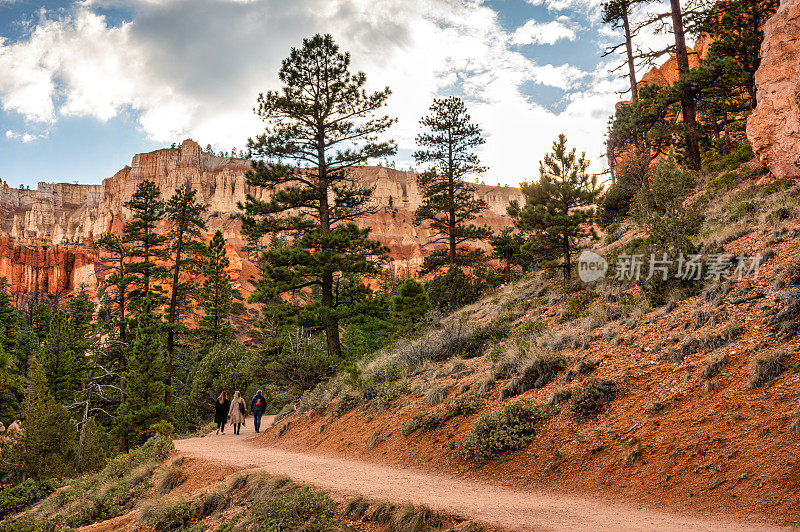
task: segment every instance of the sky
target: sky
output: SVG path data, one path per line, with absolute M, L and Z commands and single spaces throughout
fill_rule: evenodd
M 481 127 L 487 140 L 478 153 L 488 170 L 479 180 L 515 186 L 538 176 L 538 163 L 561 131 L 566 134 L 569 145 L 587 153 L 593 173 L 605 170 L 603 134 L 627 81 L 609 70 L 620 58 L 602 57 L 604 48 L 620 39 L 620 34 L 600 21 L 601 0 L 49 0 L 0 0 L 0 178 L 12 186 L 35 186 L 40 181 L 99 183 L 129 163 L 133 155 L 192 138 L 219 151 L 245 147 L 247 138 L 263 131 L 264 125 L 252 112 L 259 92 L 279 88 L 278 72 L 281 60 L 308 35 L 329 32 L 352 57 L 352 68 L 366 72 L 368 89 L 392 88 L 387 112 L 399 120 L 386 135 L 398 143 L 397 168 L 413 168 L 414 139 L 433 98 L 454 94 L 464 99 L 472 119 Z M 642 35 L 642 46 L 657 47 L 667 36 Z M 645 9 L 659 9 L 658 2 Z

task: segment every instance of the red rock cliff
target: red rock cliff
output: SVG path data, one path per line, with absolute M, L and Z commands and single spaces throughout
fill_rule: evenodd
M 764 39 L 761 50 L 762 59 L 756 75 L 757 95 L 757 107 L 748 119 L 747 134 L 755 154 L 777 178 L 800 178 L 800 0 L 784 0 L 776 14 L 769 19 L 764 28 Z
M 37 286 L 53 294 L 58 287 L 74 289 L 93 276 L 89 274 L 95 258 L 90 249 L 66 253 L 52 251 L 57 246 L 77 246 L 108 231 L 119 232 L 131 213 L 122 205 L 128 201 L 140 182 L 153 179 L 167 200 L 176 188 L 185 184 L 198 191 L 199 200 L 209 208 L 206 215 L 209 231 L 222 230 L 236 256 L 231 260 L 238 268 L 234 280 L 246 291 L 249 287 L 248 280 L 255 270 L 241 251 L 244 241 L 241 235 L 238 202 L 243 202 L 247 193 L 263 198 L 266 191 L 245 185 L 245 174 L 250 168 L 249 161 L 237 158 L 219 157 L 203 152 L 196 142 L 187 140 L 179 147 L 135 155 L 130 166 L 121 170 L 100 185 L 40 184 L 36 191 L 13 189 L 0 184 L 0 232 L 13 239 L 0 249 L 0 264 L 8 264 L 8 269 L 0 269 L 0 276 L 6 275 L 15 291 L 32 292 Z M 426 252 L 424 246 L 431 235 L 425 228 L 413 225 L 413 211 L 421 204 L 422 198 L 416 182 L 416 174 L 382 167 L 364 167 L 356 170 L 361 181 L 375 189 L 373 200 L 379 212 L 362 219 L 361 225 L 373 227 L 373 237 L 390 247 L 395 269 L 414 270 L 421 262 Z M 522 200 L 521 190 L 510 187 L 477 185 L 476 195 L 488 202 L 489 208 L 476 222 L 497 231 L 511 224 L 505 210 L 511 199 Z M 45 260 L 32 257 L 50 253 L 47 262 L 58 267 L 46 275 L 47 282 L 37 281 L 35 271 L 44 267 Z M 79 269 L 68 265 L 69 261 L 79 262 Z

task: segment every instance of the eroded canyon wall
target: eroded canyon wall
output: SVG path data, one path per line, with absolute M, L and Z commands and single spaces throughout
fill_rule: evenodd
M 6 238 L 0 242 L 0 275 L 8 278 L 12 289 L 19 292 L 73 290 L 83 285 L 90 289 L 96 288 L 97 276 L 89 271 L 100 266 L 91 242 L 105 232 L 120 232 L 131 214 L 125 205 L 141 182 L 147 179 L 154 181 L 166 199 L 182 184 L 198 191 L 198 198 L 208 209 L 206 216 L 210 233 L 219 229 L 225 234 L 236 270 L 233 280 L 245 290 L 249 288 L 247 280 L 256 271 L 242 251 L 244 240 L 241 235 L 240 212 L 237 205 L 249 193 L 264 199 L 267 191 L 246 186 L 245 174 L 250 168 L 249 160 L 215 156 L 203 151 L 194 140 L 185 140 L 181 146 L 134 155 L 132 163 L 98 185 L 83 185 L 39 183 L 37 190 L 22 190 L 0 185 L 0 231 Z M 378 212 L 361 219 L 360 225 L 373 227 L 372 236 L 390 248 L 394 267 L 403 270 L 416 268 L 423 260 L 431 234 L 427 229 L 413 225 L 413 213 L 423 200 L 414 173 L 382 167 L 364 167 L 356 170 L 360 181 L 376 189 L 372 197 Z M 476 195 L 488 203 L 489 209 L 475 222 L 497 231 L 510 225 L 506 212 L 507 204 L 514 199 L 522 201 L 521 191 L 513 187 L 477 185 Z M 36 277 L 43 267 L 47 272 Z

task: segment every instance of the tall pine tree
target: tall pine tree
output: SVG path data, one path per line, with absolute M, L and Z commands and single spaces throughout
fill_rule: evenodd
M 557 268 L 562 270 L 565 283 L 571 279 L 572 258 L 580 248 L 580 241 L 593 235 L 591 227 L 595 217 L 594 207 L 601 190 L 597 187 L 597 178 L 587 173 L 589 163 L 584 154 L 578 157 L 575 149 L 568 150 L 566 136 L 560 134 L 557 141 L 553 142 L 552 150 L 540 163 L 540 178 L 537 182 L 521 184 L 526 203 L 522 208 L 515 200 L 509 208 L 509 213 L 514 219 L 518 229 L 531 235 L 522 249 L 535 258 L 535 266 L 541 268 Z
M 427 170 L 418 176 L 418 184 L 423 195 L 423 202 L 415 213 L 415 224 L 427 223 L 436 235 L 430 243 L 448 246 L 443 250 L 436 250 L 424 259 L 423 272 L 438 271 L 442 266 L 471 265 L 481 256 L 479 252 L 466 250 L 462 245 L 468 242 L 485 239 L 491 235 L 491 231 L 484 227 L 478 227 L 471 223 L 479 213 L 487 208 L 486 202 L 475 197 L 476 186 L 464 180 L 467 175 L 480 176 L 485 170 L 474 151 L 484 143 L 480 128 L 471 122 L 463 101 L 453 96 L 443 99 L 435 99 L 430 108 L 430 114 L 419 121 L 425 130 L 415 138 L 421 149 L 414 153 L 415 162 L 427 166 Z
M 79 389 L 86 376 L 86 367 L 84 347 L 77 333 L 74 322 L 66 311 L 60 310 L 55 313 L 50 321 L 49 331 L 41 347 L 39 359 L 47 376 L 49 390 L 55 400 L 62 404 L 68 404 L 72 402 L 75 394 Z
M 156 225 L 164 216 L 164 202 L 161 198 L 161 193 L 154 181 L 144 180 L 139 185 L 129 201 L 123 203 L 131 212 L 131 220 L 124 225 L 122 242 L 128 245 L 125 256 L 129 259 L 125 264 L 125 273 L 135 279 L 133 283 L 135 287 L 131 292 L 128 300 L 133 307 L 138 308 L 151 291 L 158 296 L 163 293 L 162 287 L 159 283 L 168 276 L 167 269 L 156 261 L 167 259 L 168 251 L 166 245 L 167 237 L 156 230 Z
M 233 334 L 229 318 L 229 313 L 233 299 L 233 290 L 230 283 L 230 277 L 226 270 L 230 264 L 225 247 L 226 242 L 222 233 L 218 229 L 210 242 L 206 251 L 207 259 L 203 272 L 205 278 L 200 293 L 200 301 L 205 313 L 200 321 L 200 342 L 205 350 L 231 338 Z
M 141 443 L 147 439 L 151 433 L 150 427 L 160 421 L 169 419 L 169 410 L 165 404 L 166 373 L 165 368 L 165 348 L 163 340 L 163 332 L 164 324 L 161 318 L 154 310 L 157 303 L 152 293 L 141 305 L 141 311 L 136 319 L 131 342 L 127 351 L 128 363 L 125 375 L 126 387 L 126 401 L 117 411 L 113 430 L 116 435 L 128 442 L 134 444 Z
M 380 137 L 395 120 L 387 116 L 375 116 L 385 105 L 390 93 L 389 87 L 369 94 L 365 89 L 366 77 L 363 72 L 350 72 L 350 53 L 342 53 L 330 35 L 316 35 L 304 40 L 301 48 L 293 48 L 278 73 L 284 88 L 259 95 L 256 113 L 267 123 L 266 133 L 248 142 L 254 162 L 246 180 L 249 186 L 265 188 L 272 195 L 267 202 L 249 194 L 243 207 L 246 213 L 242 228 L 251 241 L 260 242 L 277 233 L 288 240 L 286 246 L 269 248 L 259 259 L 263 274 L 253 299 L 262 302 L 282 302 L 285 295 L 293 304 L 292 311 L 304 325 L 324 329 L 329 357 L 341 357 L 340 322 L 358 308 L 352 304 L 365 293 L 362 277 L 380 275 L 378 264 L 388 250 L 369 237 L 369 229 L 359 229 L 354 221 L 375 209 L 370 200 L 372 191 L 355 177 L 353 168 L 395 153 L 393 141 L 381 141 Z M 308 293 L 319 295 L 308 301 Z
M 116 343 L 115 349 L 111 350 L 116 354 L 114 362 L 116 366 L 119 383 L 120 403 L 124 403 L 125 386 L 124 377 L 126 370 L 126 362 L 125 349 L 128 338 L 128 318 L 126 314 L 128 303 L 128 294 L 134 278 L 126 266 L 127 248 L 122 237 L 107 232 L 97 241 L 97 247 L 105 251 L 111 269 L 104 282 L 101 295 L 101 314 L 105 317 L 104 321 L 111 334 L 108 340 Z
M 181 323 L 181 317 L 190 307 L 195 294 L 195 279 L 202 266 L 205 248 L 201 239 L 201 231 L 207 227 L 202 217 L 207 208 L 196 201 L 196 192 L 185 185 L 177 189 L 166 205 L 166 211 L 170 227 L 169 240 L 172 262 L 172 279 L 167 318 L 167 340 L 166 381 L 165 402 L 166 406 L 171 406 L 174 366 L 175 338 Z

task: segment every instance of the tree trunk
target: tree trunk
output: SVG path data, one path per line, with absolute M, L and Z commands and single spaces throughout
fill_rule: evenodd
M 339 336 L 339 328 L 338 319 L 334 316 L 333 279 L 333 272 L 324 272 L 321 277 L 321 304 L 326 309 L 323 318 L 323 324 L 326 336 L 327 350 L 328 356 L 341 359 L 341 344 Z M 328 201 L 328 190 L 324 146 L 324 136 L 321 125 L 317 145 L 319 166 L 318 164 L 319 180 L 320 206 L 319 211 L 320 231 L 323 236 L 328 234 L 331 230 L 330 221 L 330 211 Z
M 693 170 L 700 170 L 701 165 L 696 118 L 696 102 L 690 86 L 682 85 L 680 93 L 681 108 L 686 140 L 686 157 L 688 167 Z M 676 57 L 680 80 L 684 79 L 689 70 L 688 54 L 685 41 L 680 0 L 671 0 L 671 10 L 676 49 Z
M 564 268 L 564 283 L 566 284 L 570 281 L 571 277 L 571 261 L 570 252 L 569 237 L 565 234 L 563 237 Z
M 629 79 L 631 90 L 632 102 L 638 102 L 638 89 L 635 70 L 635 63 L 632 50 L 632 40 L 628 15 L 628 4 L 626 1 L 623 6 L 622 13 L 623 26 L 625 34 L 627 59 L 629 70 Z
M 449 247 L 449 253 L 451 266 L 456 264 L 456 223 L 455 202 L 454 171 L 452 131 L 448 132 L 448 203 L 449 210 L 448 215 Z

